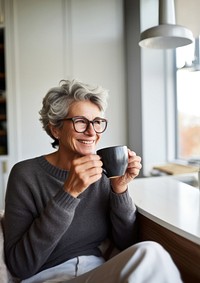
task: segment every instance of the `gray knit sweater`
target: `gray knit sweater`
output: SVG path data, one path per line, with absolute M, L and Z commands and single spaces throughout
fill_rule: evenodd
M 22 279 L 27 278 L 43 270 L 59 264 L 74 257 L 82 255 L 91 255 L 102 256 L 98 246 L 103 240 L 110 236 L 119 249 L 123 249 L 133 244 L 133 237 L 135 222 L 136 209 L 127 191 L 122 194 L 116 194 L 111 190 L 109 179 L 103 175 L 101 179 L 86 189 L 78 198 L 74 198 L 63 190 L 63 185 L 66 178 L 67 178 L 68 172 L 51 165 L 43 156 L 17 163 L 12 169 L 9 178 L 7 189 L 4 224 L 5 238 L 5 254 L 7 264 L 12 274 Z

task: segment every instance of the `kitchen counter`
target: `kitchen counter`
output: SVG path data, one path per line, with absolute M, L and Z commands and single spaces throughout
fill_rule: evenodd
M 143 215 L 164 227 L 200 245 L 200 193 L 199 189 L 179 181 L 172 177 L 150 177 L 148 178 L 139 178 L 134 180 L 129 186 L 129 191 L 132 198 L 138 208 L 138 211 Z
M 200 283 L 200 198 L 200 190 L 196 187 L 191 186 L 178 180 L 178 177 L 159 177 L 137 178 L 129 185 L 129 191 L 132 198 L 138 209 L 138 241 L 147 241 L 149 240 L 158 242 L 170 253 L 181 273 L 184 283 Z

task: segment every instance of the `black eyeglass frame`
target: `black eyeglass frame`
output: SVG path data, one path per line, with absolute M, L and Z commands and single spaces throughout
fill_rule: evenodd
M 107 128 L 108 120 L 104 118 L 98 117 L 97 117 L 92 120 L 91 121 L 86 118 L 87 117 L 81 116 L 74 116 L 76 117 L 71 117 L 62 119 L 61 121 L 72 121 L 73 123 L 74 130 L 78 133 L 83 133 L 87 131 L 89 127 L 90 123 L 91 125 L 92 123 L 94 131 L 99 134 L 103 133 L 106 129 Z M 87 125 L 85 130 L 81 131 L 77 131 L 76 128 L 75 124 L 76 120 L 78 120 L 79 119 L 84 119 L 82 120 L 86 121 Z M 104 122 L 105 122 L 105 129 L 104 127 L 103 131 L 96 131 L 94 126 L 95 121 L 98 121 L 96 120 L 100 120 Z

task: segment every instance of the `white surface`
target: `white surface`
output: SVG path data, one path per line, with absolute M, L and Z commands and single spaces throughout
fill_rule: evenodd
M 173 68 L 172 54 L 161 51 L 149 50 L 142 51 L 142 60 L 140 55 L 141 51 L 138 46 L 139 24 L 140 21 L 143 30 L 157 23 L 158 17 L 157 0 L 145 1 L 127 1 L 133 9 L 127 9 L 130 13 L 124 13 L 124 1 L 120 0 L 84 0 L 56 0 L 43 1 L 39 0 L 30 1 L 24 0 L 5 0 L 6 19 L 7 89 L 8 103 L 9 169 L 17 161 L 52 151 L 50 144 L 51 140 L 44 132 L 38 120 L 38 112 L 41 106 L 41 99 L 49 88 L 57 84 L 59 79 L 64 78 L 76 77 L 89 83 L 100 84 L 110 90 L 110 96 L 107 117 L 109 121 L 108 129 L 103 135 L 100 147 L 118 144 L 126 144 L 143 157 L 143 171 L 147 176 L 154 165 L 165 163 L 167 159 L 171 161 L 174 157 L 174 127 L 173 103 L 174 99 Z M 124 19 L 128 25 L 127 29 L 129 36 L 128 44 L 130 53 L 127 58 L 124 42 L 126 35 L 124 31 Z M 127 78 L 130 82 L 129 100 L 127 100 Z M 142 18 L 140 19 L 139 5 L 141 5 Z M 127 70 L 127 61 L 130 65 Z M 167 83 L 164 82 L 167 76 Z M 168 141 L 166 145 L 165 137 Z M 170 149 L 166 147 L 170 144 Z
M 139 178 L 133 181 L 129 186 L 130 194 L 138 208 L 138 211 L 143 215 L 159 224 L 176 233 L 200 245 L 200 193 L 199 189 L 183 183 L 171 177 L 153 177 L 151 178 Z
M 74 1 L 68 0 L 29 1 L 25 0 L 5 0 L 6 11 L 11 13 L 6 17 L 7 47 L 14 46 L 8 53 L 8 63 L 7 70 L 8 87 L 7 91 L 8 101 L 9 139 L 9 153 L 13 163 L 23 159 L 29 158 L 52 151 L 51 140 L 42 129 L 38 113 L 42 105 L 42 98 L 50 88 L 57 85 L 61 79 L 76 78 L 88 83 L 101 85 L 110 91 L 109 107 L 106 115 L 109 121 L 108 129 L 102 137 L 101 146 L 117 144 L 126 144 L 126 105 L 124 64 L 123 5 L 122 0 L 99 1 L 83 0 Z

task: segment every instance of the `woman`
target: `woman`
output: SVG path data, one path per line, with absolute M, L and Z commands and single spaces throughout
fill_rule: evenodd
M 12 274 L 27 283 L 34 282 L 58 282 L 53 280 L 68 280 L 68 282 L 89 282 L 93 283 L 104 282 L 160 282 L 181 282 L 178 271 L 167 253 L 157 244 L 151 242 L 133 245 L 133 236 L 135 228 L 136 209 L 129 195 L 127 185 L 132 180 L 138 175 L 141 168 L 141 158 L 129 149 L 129 156 L 128 165 L 125 175 L 109 180 L 102 172 L 102 163 L 99 156 L 95 152 L 95 148 L 107 126 L 107 121 L 104 117 L 108 92 L 100 87 L 93 87 L 74 80 L 72 81 L 62 81 L 60 87 L 51 89 L 43 99 L 43 106 L 40 112 L 43 128 L 53 140 L 52 146 L 58 149 L 50 154 L 20 162 L 13 167 L 10 174 L 7 189 L 4 226 L 5 232 L 5 251 L 7 264 Z M 106 262 L 99 248 L 100 244 L 109 237 L 117 248 L 125 251 Z

